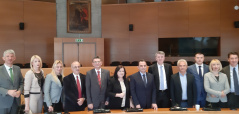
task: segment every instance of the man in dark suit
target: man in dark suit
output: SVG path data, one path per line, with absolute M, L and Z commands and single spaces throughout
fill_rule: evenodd
M 224 73 L 227 75 L 230 87 L 230 92 L 231 93 L 227 94 L 228 100 L 228 107 L 232 110 L 236 110 L 239 106 L 239 87 L 238 82 L 239 84 L 238 79 L 239 79 L 238 74 L 238 53 L 236 52 L 230 52 L 228 55 L 228 57 L 229 65 L 223 68 L 222 71 Z
M 110 72 L 107 70 L 101 68 L 102 62 L 101 60 L 98 56 L 93 58 L 92 64 L 94 67 L 95 68 L 87 72 L 86 77 L 86 91 L 87 99 L 88 109 L 94 109 L 105 108 L 105 103 L 107 106 L 108 102 L 106 102 L 106 92 L 107 86 L 109 82 L 110 76 Z
M 187 73 L 191 74 L 195 77 L 195 81 L 197 90 L 197 104 L 201 105 L 199 106 L 201 107 L 205 107 L 206 101 L 206 96 L 207 94 L 204 88 L 204 73 L 205 75 L 208 71 L 209 73 L 209 69 L 208 65 L 204 64 L 203 63 L 204 59 L 204 55 L 201 53 L 196 53 L 194 58 L 196 63 L 192 65 L 189 66 L 187 70 Z
M 21 103 L 21 100 L 20 95 L 23 90 L 23 79 L 20 68 L 17 66 L 13 65 L 14 60 L 16 59 L 15 52 L 11 49 L 4 51 L 3 57 L 2 57 L 5 63 L 3 64 L 5 65 L 0 66 L 0 114 L 17 114 L 17 110 Z
M 154 64 L 149 67 L 148 72 L 154 75 L 154 80 L 156 87 L 156 94 L 157 106 L 160 108 L 169 108 L 170 106 L 170 90 L 169 92 L 170 85 L 170 81 L 172 73 L 172 66 L 170 64 L 164 63 L 165 58 L 165 54 L 163 51 L 159 51 L 155 53 L 155 56 L 157 63 Z
M 63 85 L 64 95 L 64 99 L 65 97 L 64 104 L 64 110 L 67 111 L 82 111 L 84 110 L 86 106 L 86 102 L 85 100 L 86 96 L 85 83 L 85 75 L 81 74 L 80 71 L 80 63 L 78 61 L 74 61 L 71 65 L 71 70 L 72 68 L 73 73 L 69 74 L 68 76 L 64 77 L 63 81 L 64 87 Z
M 134 104 L 136 108 L 152 108 L 157 109 L 156 98 L 156 90 L 154 82 L 154 78 L 152 74 L 146 72 L 147 66 L 146 62 L 144 60 L 140 60 L 138 66 L 139 72 L 138 72 L 134 74 L 130 77 L 130 88 L 133 101 Z
M 175 74 L 172 75 L 171 80 L 170 87 L 170 91 L 172 102 L 172 106 L 176 106 L 185 107 L 189 108 L 194 106 L 196 103 L 197 96 L 196 91 L 197 93 L 196 89 L 195 80 L 193 75 L 189 74 L 186 73 L 187 67 L 187 61 L 183 59 L 179 59 L 181 60 L 178 60 L 177 65 L 179 69 L 179 72 Z

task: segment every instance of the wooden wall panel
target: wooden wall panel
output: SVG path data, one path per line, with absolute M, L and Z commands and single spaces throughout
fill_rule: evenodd
M 64 61 L 62 60 L 66 67 L 71 67 L 71 63 L 74 61 L 78 61 L 78 45 L 75 43 L 69 44 L 71 43 L 67 44 L 68 43 L 64 44 Z
M 158 4 L 158 36 L 159 38 L 174 37 L 184 37 L 188 36 L 188 15 L 189 17 L 188 10 L 188 2 L 163 2 Z
M 129 50 L 129 6 L 127 5 L 103 5 L 102 8 L 102 37 L 106 38 L 105 39 L 105 64 L 108 65 L 109 65 L 111 61 L 124 61 L 129 60 L 130 51 Z
M 96 55 L 95 56 L 96 52 L 96 44 L 89 43 L 91 44 L 79 44 L 79 60 L 82 65 L 82 66 L 86 66 L 88 67 L 92 66 L 92 57 L 93 59 Z
M 23 22 L 23 8 L 22 1 L 11 0 L 1 0 L 0 3 L 0 16 L 1 14 L 0 23 L 0 54 L 1 58 L 3 56 L 3 52 L 8 49 L 12 49 L 15 51 L 16 55 L 17 58 L 15 62 L 18 63 L 24 63 L 24 53 L 23 55 L 24 49 L 24 43 L 23 30 L 19 30 L 19 23 L 22 22 Z M 4 60 L 0 59 L 0 64 L 3 64 Z
M 210 36 L 220 36 L 220 0 L 209 0 L 205 1 L 198 1 L 188 2 L 189 4 L 189 36 L 198 36 L 200 37 L 205 36 L 203 37 Z
M 29 62 L 31 56 L 36 54 L 40 56 L 41 57 L 43 62 L 47 63 L 52 64 L 54 60 L 54 39 L 53 39 L 56 35 L 56 5 L 55 3 L 51 3 L 34 1 L 35 2 L 29 1 L 25 1 L 24 4 L 24 16 L 25 28 L 24 32 L 25 46 L 25 62 Z
M 129 5 L 130 9 L 130 24 L 133 24 L 134 26 L 134 30 L 132 31 L 130 31 L 130 61 L 140 60 L 141 59 L 150 60 L 154 59 L 154 54 L 158 49 L 158 45 L 157 41 L 158 37 L 158 14 L 158 5 L 156 4 L 131 4 Z

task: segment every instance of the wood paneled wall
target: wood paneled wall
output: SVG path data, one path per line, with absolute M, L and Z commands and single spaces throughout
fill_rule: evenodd
M 56 4 L 47 2 L 30 1 L 22 0 L 0 0 L 0 16 L 1 14 L 0 23 L 0 54 L 2 55 L 6 49 L 12 49 L 15 51 L 17 59 L 16 59 L 15 63 L 29 63 L 31 56 L 36 54 L 40 56 L 44 62 L 51 66 L 53 62 L 54 58 L 54 38 L 56 35 Z M 19 30 L 19 23 L 23 21 L 25 25 L 24 30 Z M 0 63 L 3 63 L 3 60 L 1 59 Z
M 204 61 L 210 61 L 213 57 L 222 60 L 227 60 L 227 53 L 231 51 L 238 51 L 239 49 L 237 42 L 239 42 L 239 29 L 233 26 L 234 21 L 239 21 L 239 11 L 235 11 L 233 8 L 236 4 L 234 0 L 200 0 L 198 1 L 184 1 L 143 3 L 131 4 L 124 4 L 102 5 L 102 37 L 106 38 L 105 45 L 105 64 L 108 65 L 113 61 L 133 61 L 143 59 L 150 61 L 155 61 L 154 54 L 158 49 L 158 38 L 181 37 L 208 37 L 217 36 L 221 37 L 221 56 L 214 56 L 206 57 Z M 176 61 L 181 58 L 185 58 L 186 60 L 193 61 L 193 57 L 167 57 L 166 60 L 171 61 Z M 129 31 L 129 24 L 133 24 L 133 31 Z

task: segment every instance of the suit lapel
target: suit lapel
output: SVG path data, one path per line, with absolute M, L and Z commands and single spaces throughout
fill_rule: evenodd
M 57 74 L 56 77 L 58 79 L 54 80 L 53 81 L 60 87 L 62 87 L 60 80 L 59 81 Z
M 179 83 L 180 87 L 180 91 L 182 92 L 182 87 L 180 77 L 179 72 L 176 77 L 176 81 Z
M 199 76 L 198 72 L 197 71 L 197 70 L 195 63 L 192 69 L 193 69 L 193 72 L 196 72 L 197 76 Z
M 208 70 L 209 69 L 207 69 L 205 64 L 203 64 L 203 77 L 204 75 Z
M 105 79 L 103 78 L 105 78 L 104 71 L 105 70 L 101 69 L 101 88 L 104 88 L 104 84 L 103 84 Z
M 73 73 L 69 76 L 71 76 L 70 79 L 71 77 L 71 81 L 74 85 L 75 89 L 75 91 L 76 89 L 78 94 L 78 89 L 76 81 L 74 76 Z
M 213 78 L 217 83 L 218 81 L 213 74 L 214 73 L 210 73 L 212 79 Z
M 4 64 L 2 68 L 3 73 L 4 77 L 5 75 L 9 82 L 10 81 L 12 84 L 12 81 L 9 75 L 5 66 Z

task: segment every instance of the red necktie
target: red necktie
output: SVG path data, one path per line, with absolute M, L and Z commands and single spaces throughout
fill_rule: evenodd
M 100 71 L 97 71 L 98 75 L 97 75 L 100 88 L 101 88 L 101 80 L 100 75 Z
M 78 75 L 77 77 L 77 83 L 78 93 L 78 97 L 81 98 L 82 97 L 81 90 L 80 81 L 79 83 Z

